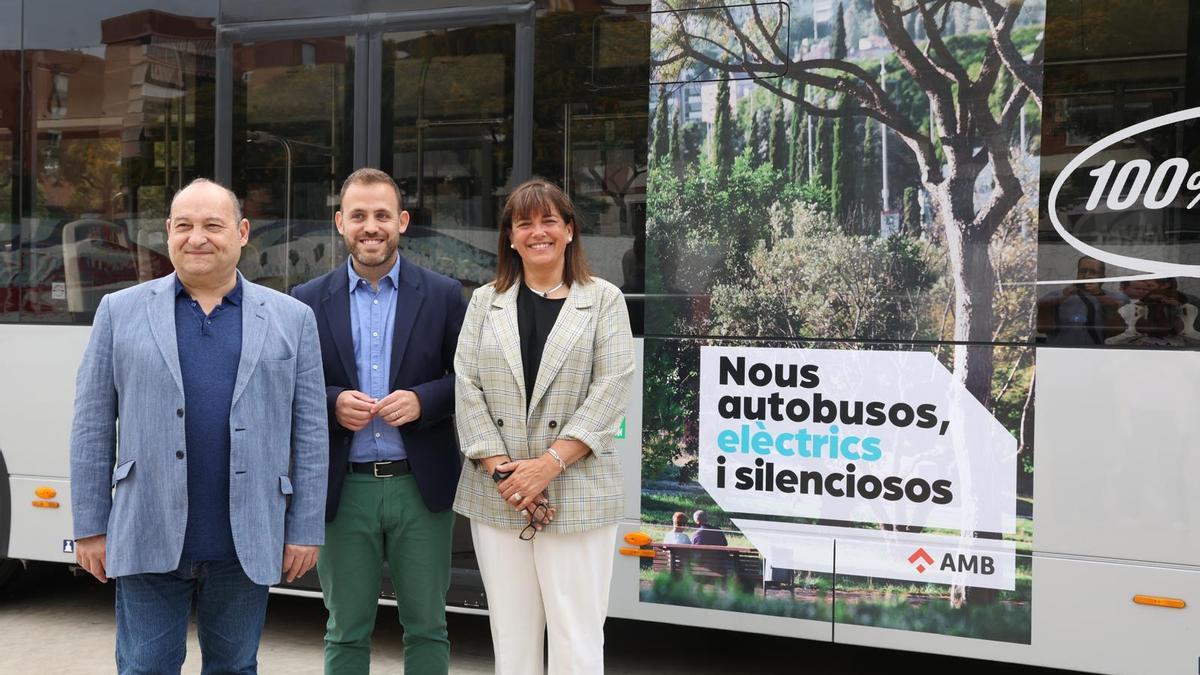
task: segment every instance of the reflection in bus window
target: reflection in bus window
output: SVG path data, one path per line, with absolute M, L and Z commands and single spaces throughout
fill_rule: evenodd
M 1189 3 L 1142 3 L 1129 1 L 1104 4 L 1054 3 L 1047 6 L 1047 32 L 1062 38 L 1047 42 L 1044 84 L 1046 114 L 1042 126 L 1042 204 L 1047 204 L 1051 188 L 1069 161 L 1101 143 L 1105 145 L 1070 174 L 1059 193 L 1054 214 L 1071 236 L 1106 253 L 1149 261 L 1194 265 L 1200 262 L 1200 218 L 1193 207 L 1200 184 L 1200 134 L 1195 121 L 1160 126 L 1112 143 L 1104 139 L 1137 124 L 1194 106 L 1194 68 L 1189 68 L 1189 27 L 1195 24 Z M 1193 346 L 1200 279 L 1165 277 L 1104 283 L 1097 294 L 1098 283 L 1066 284 L 1060 291 L 1042 292 L 1038 307 L 1038 338 L 1051 345 L 1115 345 L 1145 347 Z M 1148 271 L 1085 258 L 1056 232 L 1045 209 L 1039 221 L 1038 278 L 1046 283 L 1084 277 L 1086 266 L 1101 266 L 1106 277 L 1126 277 Z
M 510 187 L 512 159 L 512 119 L 514 100 L 515 30 L 512 25 L 498 25 L 384 34 L 381 167 L 392 174 L 406 194 L 405 206 L 413 220 L 401 243 L 401 253 L 408 259 L 459 280 L 469 289 L 492 281 L 495 271 L 496 228 L 503 199 Z
M 274 41 L 237 45 L 234 50 L 235 110 L 233 165 L 233 190 L 244 199 L 244 214 L 251 221 L 250 237 L 238 267 L 249 280 L 284 292 L 331 269 L 345 259 L 345 248 L 332 223 L 341 179 L 352 171 L 352 121 L 354 52 L 352 38 L 334 37 Z
M 33 49 L 25 52 L 25 76 L 30 82 L 31 152 L 36 169 L 21 238 L 22 293 L 20 310 L 24 321 L 88 322 L 103 295 L 171 271 L 161 236 L 171 195 L 195 176 L 212 173 L 204 161 L 213 128 L 210 100 L 214 76 L 212 19 L 179 16 L 148 10 L 103 20 L 101 44 L 67 49 Z
M 594 273 L 618 286 L 626 295 L 634 335 L 644 334 L 645 252 L 646 205 L 649 143 L 647 114 L 649 90 L 645 85 L 649 58 L 649 28 L 643 13 L 628 15 L 550 11 L 539 19 L 537 29 L 539 37 L 535 59 L 535 108 L 534 173 L 560 182 L 575 203 L 581 227 L 587 232 L 587 256 Z
M 1104 283 L 1090 280 L 1105 278 L 1107 268 L 1104 262 L 1085 256 L 1078 259 L 1076 278 L 1080 282 L 1066 285 L 1062 288 L 1043 295 L 1037 302 L 1037 329 L 1040 337 L 1048 344 L 1058 346 L 1075 346 L 1104 344 L 1107 340 L 1117 335 L 1121 326 L 1121 309 L 1130 299 L 1121 292 L 1105 287 Z
M 13 170 L 17 163 L 17 144 L 20 132 L 17 105 L 20 100 L 20 52 L 16 50 L 0 50 L 0 322 L 15 321 L 18 317 L 20 291 L 19 181 Z

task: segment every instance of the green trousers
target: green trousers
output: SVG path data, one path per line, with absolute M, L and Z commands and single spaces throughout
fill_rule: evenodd
M 449 644 L 445 614 L 445 598 L 449 583 L 454 514 L 452 510 L 432 514 L 424 505 L 412 475 L 379 479 L 365 474 L 347 474 L 336 518 L 326 526 L 326 539 L 317 565 L 325 603 L 329 613 L 325 638 L 325 673 L 329 675 L 364 675 L 369 672 L 371 643 L 381 585 L 383 562 L 387 562 L 395 592 L 399 619 L 404 629 L 405 672 L 414 675 L 447 675 L 449 667 Z

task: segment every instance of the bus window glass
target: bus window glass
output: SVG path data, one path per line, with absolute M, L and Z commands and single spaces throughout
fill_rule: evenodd
M 585 12 L 548 12 L 538 20 L 535 89 L 534 172 L 561 183 L 574 202 L 587 256 L 593 273 L 619 287 L 625 293 L 634 335 L 644 333 L 645 239 L 648 160 L 646 67 L 649 62 L 649 34 L 644 11 L 627 14 L 601 14 Z
M 22 292 L 20 306 L 22 321 L 69 323 L 89 322 L 103 295 L 172 271 L 165 247 L 164 224 L 173 193 L 197 175 L 211 175 L 212 101 L 214 74 L 212 17 L 193 4 L 180 13 L 138 8 L 103 15 L 89 6 L 98 15 L 69 22 L 70 30 L 58 31 L 50 10 L 32 5 L 26 8 L 24 75 L 30 86 L 27 93 L 29 186 L 21 239 Z
M 259 42 L 234 46 L 235 113 L 233 135 L 233 189 L 244 201 L 244 214 L 251 221 L 250 240 L 243 250 L 239 269 L 251 281 L 285 292 L 297 285 L 326 272 L 345 260 L 345 247 L 333 224 L 341 182 L 351 171 L 353 139 L 352 117 L 354 58 L 354 39 L 340 36 Z
M 19 179 L 17 169 L 19 165 L 21 78 L 20 25 L 18 21 L 9 21 L 0 25 L 0 322 L 17 321 L 20 298 L 20 256 Z M 20 14 L 20 2 L 16 0 L 0 0 L 0 14 L 17 18 Z
M 1200 344 L 1200 280 L 1194 270 L 1200 269 L 1200 122 L 1192 111 L 1200 100 L 1195 54 L 1188 51 L 1200 35 L 1200 23 L 1193 3 L 1144 3 L 1127 0 L 1099 5 L 1066 2 L 1049 4 L 1044 77 L 1045 115 L 1042 125 L 1041 193 L 1044 206 L 1039 220 L 1037 330 L 1039 342 L 1056 346 L 1184 347 Z
M 503 200 L 511 186 L 515 29 L 511 24 L 463 28 L 387 33 L 383 35 L 382 169 L 392 174 L 406 195 L 406 207 L 413 219 L 401 243 L 404 257 L 461 281 L 468 288 L 477 287 L 494 279 L 496 231 Z

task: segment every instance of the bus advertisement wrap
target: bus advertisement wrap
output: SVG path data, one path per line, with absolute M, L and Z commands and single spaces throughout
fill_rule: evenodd
M 1031 641 L 1034 453 L 1034 390 L 1041 148 L 1033 133 L 1043 120 L 1040 93 L 1027 87 L 1029 65 L 1009 57 L 1039 53 L 1045 36 L 1045 4 L 1014 4 L 1000 20 L 981 8 L 958 4 L 943 22 L 925 22 L 915 43 L 911 18 L 895 3 L 695 5 L 652 2 L 646 230 L 646 337 L 644 365 L 641 526 L 654 537 L 655 558 L 642 562 L 640 601 L 1027 644 Z M 947 84 L 947 71 L 972 80 L 970 87 Z

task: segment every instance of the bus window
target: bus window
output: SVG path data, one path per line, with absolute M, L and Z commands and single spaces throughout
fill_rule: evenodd
M 244 199 L 244 214 L 251 221 L 250 239 L 243 251 L 239 267 L 246 279 L 284 292 L 328 271 L 345 260 L 345 246 L 333 225 L 341 179 L 351 172 L 354 37 L 331 37 L 265 41 L 234 46 L 235 111 L 233 161 L 233 190 Z
M 1166 116 L 1196 106 L 1194 57 L 1187 52 L 1195 31 L 1194 7 L 1182 2 L 1148 5 L 1128 2 L 1107 4 L 1103 11 L 1068 2 L 1047 5 L 1047 29 L 1064 38 L 1047 41 L 1044 75 L 1045 115 L 1042 125 L 1041 210 L 1039 222 L 1037 330 L 1039 342 L 1053 346 L 1193 347 L 1200 342 L 1200 279 L 1156 270 L 1161 265 L 1197 265 L 1200 240 L 1200 218 L 1194 213 L 1200 182 L 1200 136 L 1193 116 L 1175 123 L 1156 124 Z M 1112 136 L 1139 124 L 1152 125 L 1145 131 L 1111 141 Z M 1050 194 L 1060 177 L 1065 178 L 1050 212 Z M 1068 172 L 1067 163 L 1086 153 L 1084 164 Z M 1077 242 L 1068 241 L 1056 230 L 1055 221 Z M 1120 256 L 1138 263 L 1122 265 Z M 1081 251 L 1078 244 L 1097 249 Z
M 87 323 L 103 295 L 171 271 L 162 230 L 172 194 L 196 176 L 211 175 L 212 91 L 214 68 L 212 21 L 191 4 L 187 13 L 171 14 L 152 9 L 99 17 L 75 24 L 83 31 L 57 31 L 51 9 L 32 5 L 26 7 L 24 74 L 31 86 L 26 96 L 30 146 L 25 153 L 31 162 L 20 249 L 22 289 L 19 309 L 22 322 Z
M 405 258 L 459 280 L 468 288 L 475 288 L 494 279 L 496 230 L 505 195 L 511 186 L 513 108 L 516 28 L 510 24 L 420 31 L 391 32 L 383 34 L 381 167 L 392 174 L 404 191 L 412 221 L 400 245 Z
M 19 265 L 19 181 L 15 170 L 19 163 L 20 116 L 18 110 L 20 99 L 20 26 L 15 22 L 5 22 L 0 27 L 0 322 L 8 322 L 17 320 L 20 294 Z M 19 2 L 15 0 L 0 0 L 0 12 L 10 17 L 18 13 Z
M 537 30 L 534 172 L 560 182 L 575 203 L 579 226 L 585 234 L 584 246 L 593 272 L 625 292 L 634 335 L 644 334 L 645 240 L 648 159 L 646 66 L 649 58 L 649 36 L 644 14 L 605 14 L 582 12 L 548 12 L 539 19 Z

